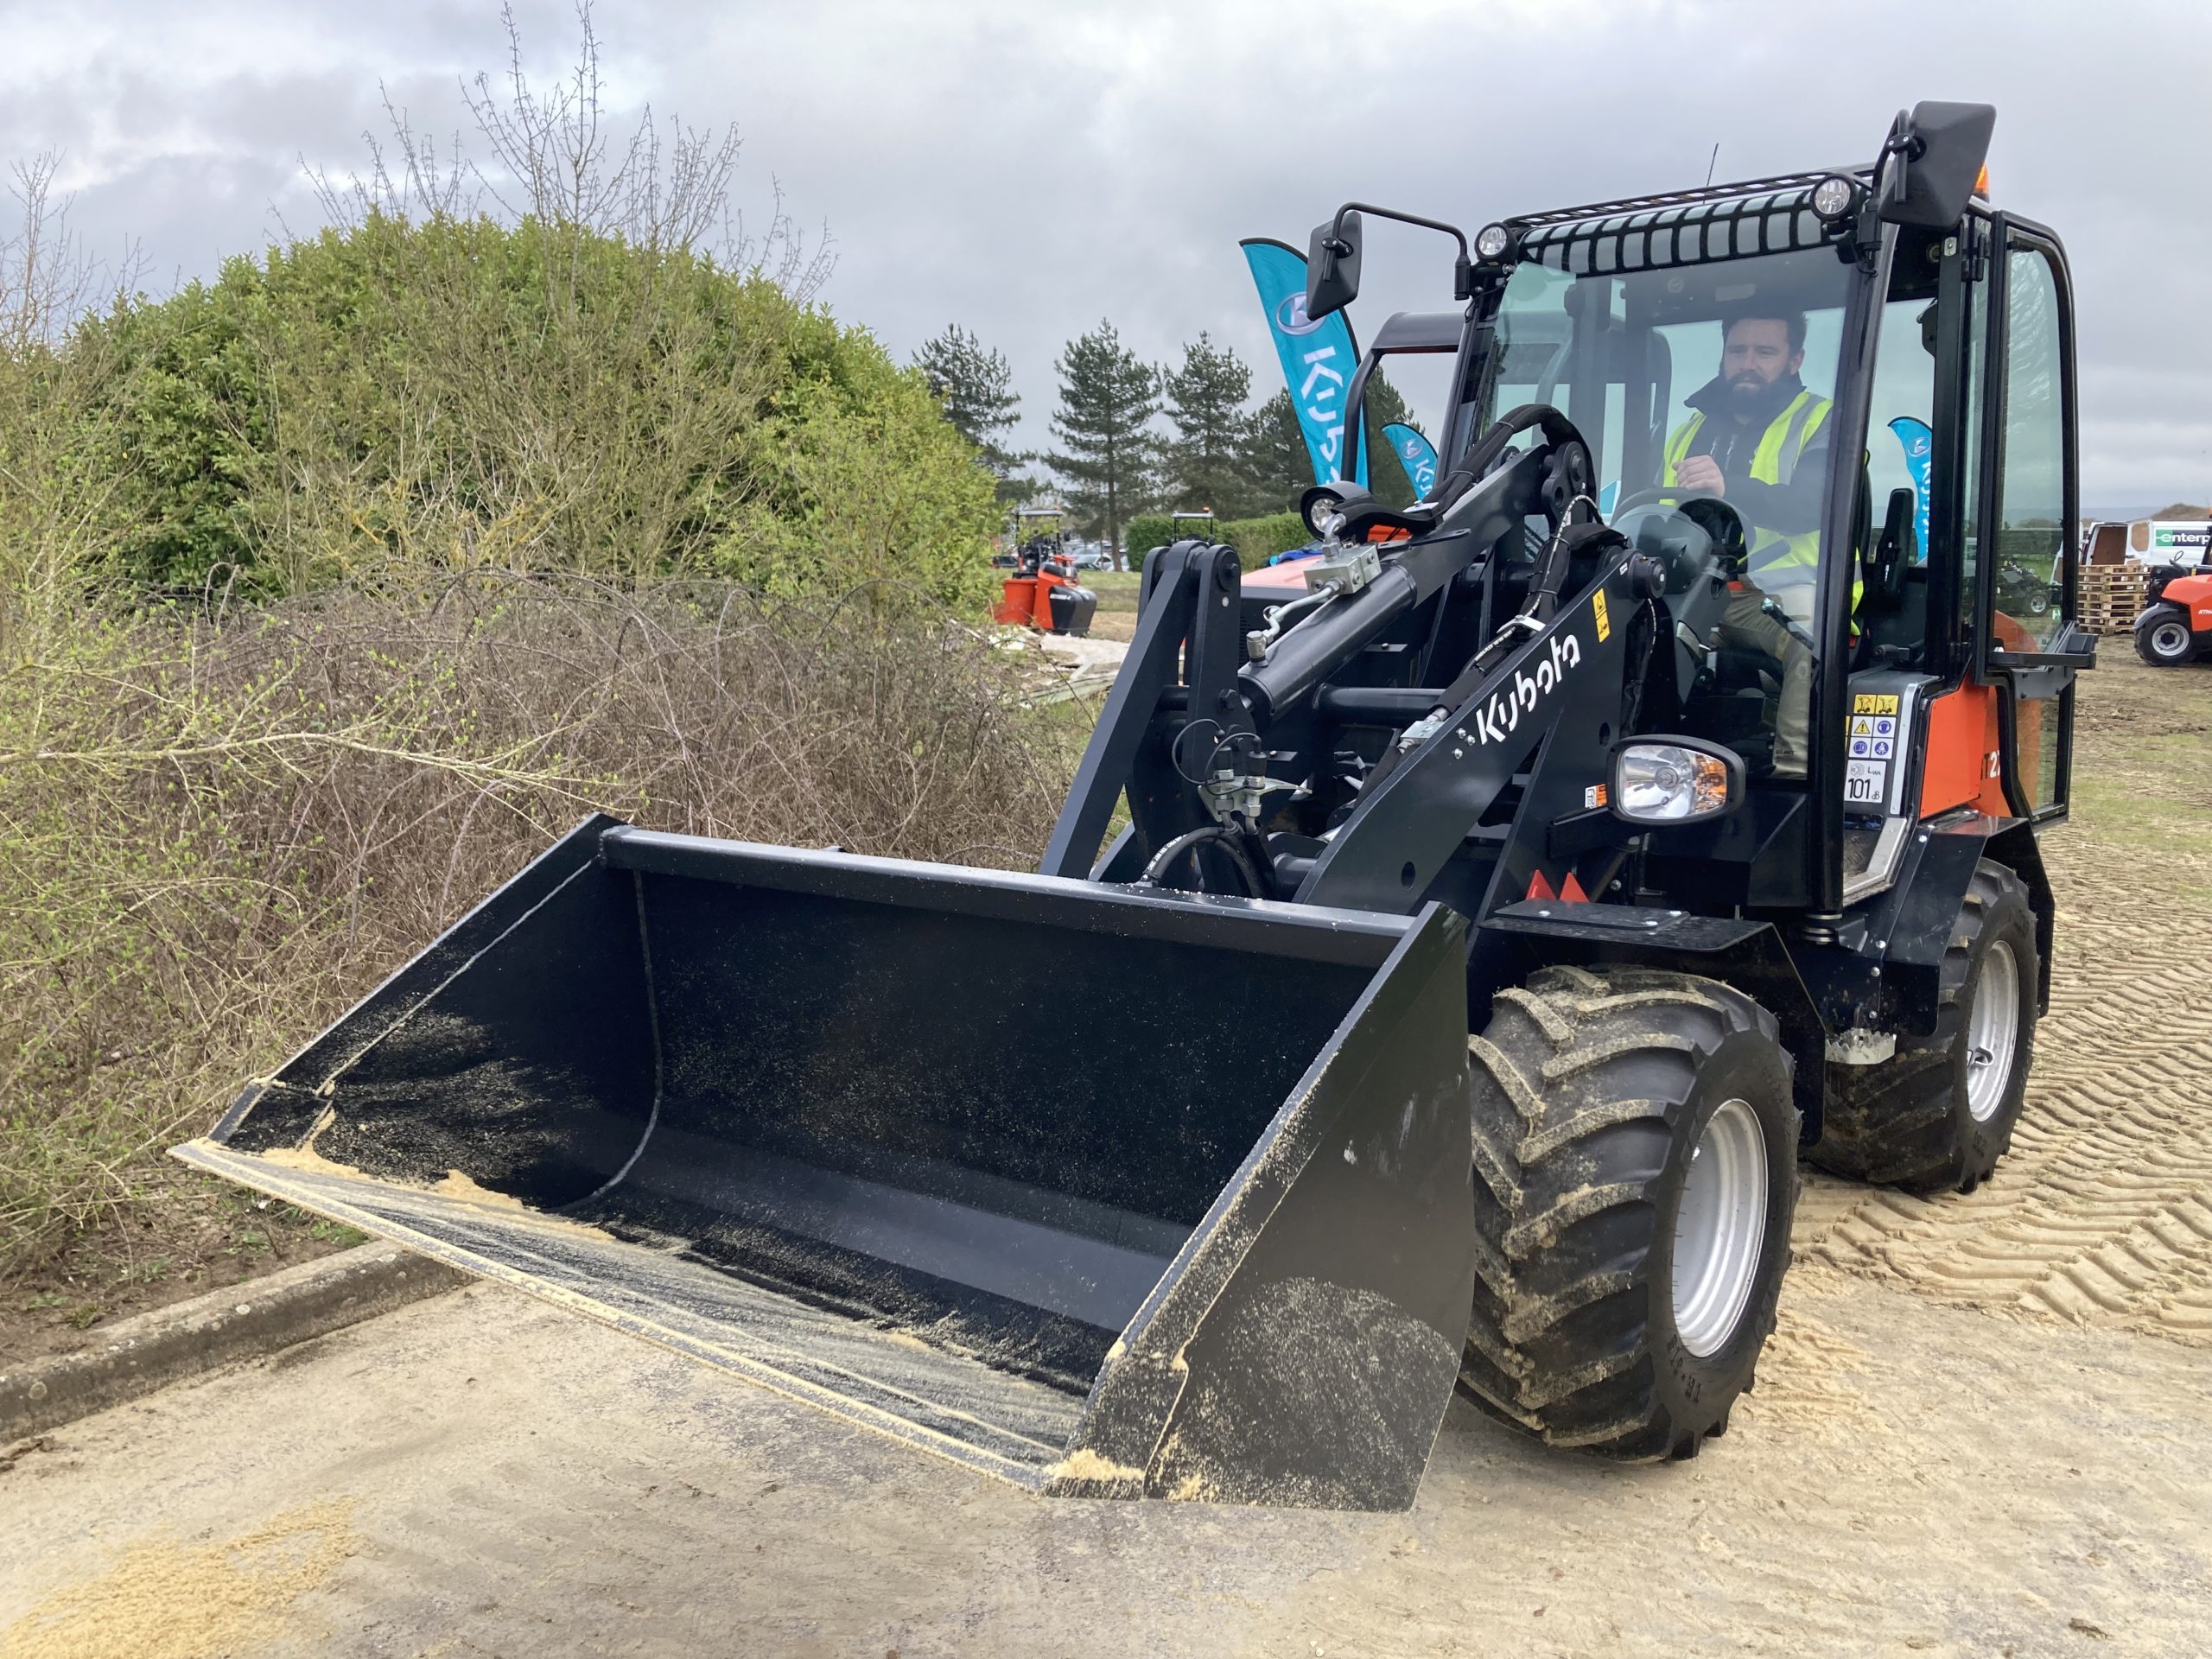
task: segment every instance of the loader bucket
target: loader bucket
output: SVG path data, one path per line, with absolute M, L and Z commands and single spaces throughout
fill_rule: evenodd
M 646 833 L 601 817 L 572 832 L 273 1076 L 251 1084 L 211 1135 L 177 1149 L 186 1161 L 605 1321 L 1034 1491 L 1364 1509 L 1410 1504 L 1453 1386 L 1473 1282 L 1464 922 L 1435 906 L 1411 918 L 1146 893 L 1084 882 Z

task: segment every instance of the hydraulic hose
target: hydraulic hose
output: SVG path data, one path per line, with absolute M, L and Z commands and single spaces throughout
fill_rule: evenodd
M 1147 863 L 1135 887 L 1154 887 L 1178 860 L 1207 842 L 1218 842 L 1235 866 L 1249 897 L 1267 898 L 1268 892 L 1253 861 L 1241 843 L 1238 832 L 1224 825 L 1211 824 L 1178 836 L 1162 847 Z

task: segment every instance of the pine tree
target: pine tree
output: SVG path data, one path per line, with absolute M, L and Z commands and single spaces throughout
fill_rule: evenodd
M 1255 509 L 1268 513 L 1296 510 L 1304 491 L 1313 483 L 1312 465 L 1303 435 L 1287 390 L 1279 390 L 1247 418 L 1244 437 L 1243 472 L 1255 496 Z
M 1066 485 L 1068 499 L 1082 528 L 1099 533 L 1114 547 L 1118 568 L 1122 525 L 1146 504 L 1156 442 L 1147 425 L 1160 408 L 1157 374 L 1122 345 L 1110 322 L 1103 321 L 1096 329 L 1070 342 L 1056 365 L 1061 378 L 1060 405 L 1051 423 L 1065 449 L 1045 458 Z
M 1304 491 L 1314 483 L 1312 461 L 1287 391 L 1279 391 L 1247 419 L 1242 468 L 1257 498 L 1254 510 L 1269 512 L 1296 510 Z M 1365 392 L 1363 452 L 1367 459 L 1370 490 L 1383 505 L 1395 507 L 1410 504 L 1415 498 L 1409 479 L 1382 433 L 1382 425 L 1395 421 L 1419 426 L 1395 386 L 1379 371 L 1371 377 Z
M 1168 416 L 1177 435 L 1167 447 L 1166 473 L 1173 505 L 1187 509 L 1211 509 L 1223 518 L 1244 517 L 1258 495 L 1247 468 L 1243 440 L 1249 420 L 1243 407 L 1250 393 L 1251 371 L 1230 347 L 1213 348 L 1208 334 L 1202 333 L 1197 342 L 1186 345 L 1182 366 L 1163 375 Z
M 982 462 L 998 481 L 998 494 L 1002 504 L 1025 499 L 1035 492 L 1034 481 L 1018 476 L 1020 466 L 1036 457 L 1008 449 L 999 439 L 1017 423 L 1020 397 L 1012 391 L 1010 365 L 1001 352 L 985 349 L 978 337 L 954 324 L 925 345 L 914 361 L 932 391 L 943 403 L 947 418 L 979 452 Z
M 1397 457 L 1382 429 L 1393 422 L 1412 424 L 1420 429 L 1402 397 L 1379 368 L 1371 375 L 1365 391 L 1363 452 L 1366 458 L 1370 490 L 1383 505 L 1395 508 L 1410 505 L 1417 496 L 1402 461 Z

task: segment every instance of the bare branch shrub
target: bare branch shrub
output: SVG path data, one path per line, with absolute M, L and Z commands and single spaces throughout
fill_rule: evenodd
M 576 59 L 566 77 L 542 89 L 527 72 L 524 36 L 511 5 L 501 8 L 509 63 L 499 78 L 481 71 L 461 86 L 487 159 L 472 158 L 458 132 L 442 143 L 385 96 L 389 138 L 365 133 L 370 168 L 339 180 L 322 168 L 304 167 L 327 224 L 356 226 L 377 217 L 416 221 L 487 216 L 510 227 L 529 222 L 595 236 L 613 236 L 640 250 L 701 255 L 728 270 L 768 280 L 801 305 L 816 296 L 832 268 L 825 235 L 812 251 L 783 207 L 779 188 L 766 232 L 748 238 L 731 202 L 731 190 L 741 146 L 734 127 L 721 131 L 658 118 L 648 104 L 625 136 L 617 133 L 601 70 L 601 44 L 590 0 L 578 0 Z
M 16 665 L 0 686 L 0 1276 L 33 1262 L 77 1229 L 112 1218 L 165 1179 L 158 1148 L 208 1123 L 249 1070 L 288 1053 L 591 809 L 670 830 L 908 857 L 1007 864 L 1034 861 L 1072 766 L 1061 728 L 1020 708 L 1003 656 L 966 631 L 844 604 L 764 607 L 743 588 L 695 583 L 624 590 L 579 578 L 394 569 L 327 594 L 218 620 L 201 611 L 149 613 L 82 638 L 69 658 Z
M 125 293 L 138 274 L 135 251 L 111 269 L 91 254 L 67 223 L 68 203 L 53 193 L 60 157 L 50 151 L 13 168 L 14 222 L 0 245 L 0 665 L 75 626 L 90 577 L 106 552 L 107 509 L 121 482 L 122 458 L 105 467 L 95 461 L 86 428 L 115 374 L 114 341 L 104 336 L 79 340 L 75 327 L 87 313 Z
M 1013 664 L 946 614 L 985 594 L 992 490 L 918 381 L 808 301 L 825 269 L 778 216 L 760 245 L 739 238 L 727 212 L 736 141 L 645 117 L 626 140 L 612 137 L 588 8 L 575 77 L 547 92 L 526 78 L 516 27 L 505 94 L 480 78 L 470 95 L 486 156 L 417 133 L 398 109 L 364 177 L 319 183 L 334 226 L 159 302 L 128 299 L 69 237 L 48 159 L 17 175 L 22 228 L 0 245 L 0 1281 L 129 1214 L 157 1226 L 176 1172 L 160 1151 L 209 1123 L 251 1068 L 279 1060 L 591 809 L 677 830 L 958 861 L 1029 863 L 1041 847 L 1071 766 L 1081 721 L 1021 707 Z

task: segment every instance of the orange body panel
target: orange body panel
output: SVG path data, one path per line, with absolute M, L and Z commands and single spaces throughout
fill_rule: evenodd
M 2212 631 L 2212 574 L 2183 576 L 2166 584 L 2162 597 L 2185 608 L 2190 613 L 2191 630 L 2195 632 Z
M 998 623 L 1034 626 L 1040 580 L 1038 576 L 1016 576 L 1005 577 L 1001 600 L 994 613 L 994 620 Z
M 1300 559 L 1244 572 L 1241 588 L 1247 592 L 1263 591 L 1302 594 L 1306 588 L 1305 569 L 1307 560 Z
M 1019 575 L 1004 578 L 1001 597 L 993 613 L 995 622 L 1025 626 L 1049 632 L 1054 626 L 1050 598 L 1052 588 L 1074 585 L 1066 579 L 1046 569 L 1033 576 Z
M 1972 805 L 1993 816 L 2011 815 L 1996 769 L 1999 742 L 1997 693 L 1994 688 L 1967 683 L 1933 699 L 1928 705 L 1928 739 L 1918 816 L 1923 819 L 1961 806 Z M 2024 744 L 2030 734 L 2023 729 Z

